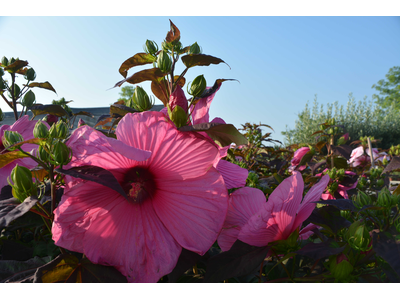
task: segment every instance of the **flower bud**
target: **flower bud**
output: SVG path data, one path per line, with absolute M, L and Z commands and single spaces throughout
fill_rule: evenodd
M 199 45 L 198 45 L 196 41 L 195 43 L 191 45 L 189 50 L 188 54 L 199 54 L 201 53 L 201 49 Z
M 46 125 L 39 120 L 38 120 L 35 125 L 33 132 L 34 137 L 37 138 L 47 138 L 49 133 L 49 131 Z
M 31 81 L 35 80 L 36 76 L 36 73 L 34 69 L 33 68 L 29 68 L 31 69 L 28 69 L 24 76 L 25 79 L 29 81 Z
M 48 162 L 50 157 L 50 154 L 40 145 L 37 149 L 36 156 L 41 160 L 45 162 Z
M 382 207 L 389 208 L 392 206 L 392 198 L 390 193 L 387 188 L 383 188 L 379 193 L 377 201 L 377 204 Z
M 87 124 L 80 118 L 78 122 L 78 128 L 85 125 Z
M 35 100 L 35 95 L 30 89 L 24 96 L 22 100 L 21 101 L 22 106 L 29 107 L 30 107 L 34 104 Z
M 16 61 L 13 57 L 9 60 L 8 65 L 10 65 Z
M 69 134 L 69 130 L 67 125 L 63 120 L 59 120 L 56 124 L 57 138 L 61 139 L 65 139 L 68 135 Z
M 0 67 L 0 77 L 1 77 L 5 74 L 3 69 Z
M 191 84 L 188 94 L 192 95 L 194 97 L 198 97 L 203 93 L 206 88 L 206 81 L 203 75 L 200 75 L 196 77 Z
M 58 116 L 53 115 L 49 114 L 45 116 L 42 120 L 42 121 L 46 121 L 50 126 L 54 123 L 56 123 L 58 120 Z
M 14 84 L 14 98 L 18 98 L 18 97 L 20 93 L 20 87 L 16 84 Z M 11 93 L 8 93 L 9 98 L 13 98 L 11 95 Z
M 24 141 L 24 137 L 23 139 L 22 135 L 15 131 L 6 131 L 8 130 L 4 131 L 4 134 L 2 138 L 2 142 L 4 147 L 7 148 L 17 143 L 23 142 Z M 12 151 L 16 149 L 15 147 L 12 147 L 8 150 Z
M 369 233 L 369 232 L 364 224 L 361 225 L 361 221 L 356 221 L 350 226 L 348 231 L 347 234 L 347 240 L 350 246 L 355 249 L 361 251 L 368 251 L 372 248 L 371 241 L 371 237 Z
M 1 60 L 2 67 L 7 67 L 9 63 L 8 60 L 4 55 Z
M 0 90 L 5 90 L 7 87 L 5 82 L 0 76 Z
M 181 107 L 177 105 L 171 113 L 171 111 L 169 106 L 168 105 L 168 110 L 169 118 L 173 121 L 177 128 L 187 125 L 187 114 Z
M 166 51 L 162 50 L 158 56 L 157 61 L 157 65 L 160 70 L 164 73 L 169 73 L 171 69 L 172 65 L 172 62 L 169 56 Z
M 32 195 L 35 196 L 37 195 L 37 189 L 32 179 L 32 173 L 28 168 L 21 166 L 17 164 L 11 172 L 10 177 L 13 183 L 13 185 L 8 178 L 8 183 L 12 186 L 14 195 L 21 201 L 23 201 L 28 197 Z
M 145 52 L 149 54 L 154 55 L 158 52 L 158 47 L 156 43 L 154 41 L 146 40 L 145 47 L 144 45 Z
M 56 124 L 53 123 L 49 130 L 49 137 L 52 138 L 57 138 L 57 133 Z
M 66 165 L 71 161 L 72 155 L 72 150 L 65 144 L 59 140 L 55 143 L 52 153 L 52 158 L 53 162 L 57 165 Z
M 337 257 L 331 257 L 330 262 L 330 271 L 334 278 L 340 281 L 346 281 L 346 278 L 350 275 L 353 270 L 353 267 L 348 260 L 346 256 L 342 253 L 342 254 L 337 255 Z
M 153 107 L 154 103 L 154 101 L 150 101 L 150 99 L 144 89 L 139 86 L 137 86 L 134 91 L 131 101 L 133 108 L 141 112 L 149 110 Z
M 366 205 L 368 205 L 372 204 L 372 200 L 371 200 L 370 196 L 361 191 L 360 190 L 354 199 L 353 200 L 354 204 L 358 210 L 359 209 L 360 209 Z

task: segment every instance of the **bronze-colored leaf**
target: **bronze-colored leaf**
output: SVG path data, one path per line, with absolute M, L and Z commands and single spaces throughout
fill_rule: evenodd
M 173 24 L 171 20 L 170 21 L 170 25 L 171 29 L 167 34 L 166 38 L 166 42 L 170 43 L 175 41 L 179 41 L 180 37 L 180 32 L 178 28 Z
M 132 84 L 136 84 L 145 81 L 156 81 L 168 74 L 167 73 L 163 73 L 160 69 L 156 68 L 151 68 L 153 69 L 147 69 L 140 71 L 125 79 L 116 83 L 114 87 L 114 88 L 118 86 L 119 88 L 123 83 L 127 82 Z
M 320 141 L 314 146 L 319 150 L 317 151 L 321 151 L 324 146 L 326 145 L 326 141 Z
M 61 105 L 52 104 L 48 105 L 42 105 L 38 104 L 30 107 L 29 108 L 35 116 L 43 114 L 49 114 L 57 116 L 68 116 L 68 114 Z
M 134 113 L 139 111 L 124 105 L 120 105 L 114 104 L 110 106 L 110 114 L 113 118 L 122 117 L 126 115 L 128 113 Z
M 93 118 L 94 118 L 94 115 L 88 112 L 82 111 L 81 111 L 77 113 L 73 113 L 73 116 L 77 116 L 82 115 L 87 116 Z
M 206 98 L 210 96 L 215 93 L 222 83 L 222 82 L 227 81 L 238 81 L 235 79 L 217 79 L 214 84 L 211 88 L 205 90 L 200 96 L 201 97 L 196 97 L 193 102 L 191 97 L 189 100 L 194 104 L 198 104 L 196 103 L 202 98 Z
M 28 61 L 18 60 L 17 60 L 14 62 L 3 69 L 11 73 L 15 73 L 22 68 L 28 65 Z
M 393 156 L 391 161 L 390 162 L 385 168 L 382 173 L 382 174 L 387 173 L 398 171 L 400 170 L 400 157 L 394 156 Z
M 125 79 L 127 75 L 127 71 L 131 68 L 136 66 L 143 65 L 155 62 L 156 58 L 153 56 L 147 53 L 137 53 L 135 55 L 123 62 L 119 69 L 119 72 Z
M 16 73 L 21 75 L 25 75 L 28 70 L 28 68 L 22 68 L 24 69 L 20 69 L 14 73 Z
M 164 86 L 166 81 L 165 79 L 162 79 L 160 82 L 152 81 L 151 85 L 151 89 L 154 95 L 160 100 L 161 100 L 165 107 L 166 107 L 169 100 L 162 90 L 162 86 Z
M 57 94 L 55 90 L 52 86 L 48 81 L 47 81 L 43 83 L 33 82 L 28 85 L 30 87 L 37 87 L 42 88 L 53 91 L 54 92 Z
M 106 124 L 110 122 L 112 122 L 113 118 L 109 115 L 102 115 L 104 116 L 100 116 L 98 120 L 97 119 L 97 123 L 94 126 L 95 129 L 97 126 L 101 126 Z
M 48 171 L 44 169 L 43 168 L 38 166 L 38 167 L 35 168 L 31 170 L 33 176 L 39 180 L 39 181 L 43 181 L 46 176 L 48 176 Z
M 2 168 L 13 161 L 20 158 L 28 157 L 28 156 L 20 151 L 10 151 L 12 152 L 7 152 L 3 154 L 0 155 L 0 168 Z
M 183 76 L 179 79 L 180 76 L 176 75 L 175 74 L 174 79 L 175 83 L 178 79 L 180 80 L 176 83 L 182 88 L 183 88 L 184 84 L 185 86 L 186 80 Z
M 208 55 L 202 54 L 189 54 L 181 57 L 182 61 L 187 68 L 190 68 L 196 66 L 208 66 L 211 64 L 215 64 L 224 63 L 226 64 L 222 59 Z M 229 68 L 231 67 L 227 64 Z
M 184 47 L 180 52 L 179 50 L 179 54 L 181 54 L 189 52 L 190 48 L 190 46 L 188 46 Z

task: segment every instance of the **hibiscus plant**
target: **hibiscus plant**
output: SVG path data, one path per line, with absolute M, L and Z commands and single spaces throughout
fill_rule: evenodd
M 133 97 L 111 104 L 109 114 L 101 116 L 92 128 L 80 121 L 74 130 L 75 116 L 86 113 L 70 114 L 65 98 L 48 105 L 16 102 L 31 86 L 54 90 L 49 83 L 29 83 L 35 78 L 26 61 L 3 58 L 0 70 L 10 73 L 11 83 L 2 79 L 1 95 L 14 111 L 16 123 L 0 127 L 0 282 L 400 282 L 400 272 L 398 244 L 400 237 L 400 189 L 390 183 L 400 168 L 399 145 L 383 151 L 371 147 L 371 136 L 351 144 L 343 126 L 330 119 L 320 125 L 320 130 L 314 133 L 315 143 L 284 147 L 270 137 L 271 133 L 262 134 L 262 127 L 273 129 L 269 125 L 246 123 L 240 131 L 220 118 L 210 119 L 209 112 L 214 96 L 227 79 L 219 79 L 209 86 L 202 74 L 186 84 L 187 71 L 197 66 L 225 63 L 222 59 L 204 54 L 197 43 L 183 47 L 179 29 L 170 21 L 170 28 L 160 48 L 156 42 L 147 40 L 142 51 L 122 62 L 119 73 L 125 78 L 114 85 L 135 84 Z M 28 82 L 21 91 L 16 92 L 15 74 L 24 74 Z M 45 120 L 30 120 L 25 113 L 30 109 L 34 116 L 48 114 Z M 129 69 L 143 65 L 153 66 L 128 76 Z M 138 84 L 145 81 L 151 81 L 151 96 Z M 154 111 L 155 96 L 165 107 L 160 111 Z M 181 74 L 175 75 L 176 65 L 180 60 L 185 67 Z M 18 117 L 17 103 L 25 107 Z M 8 89 L 12 100 L 7 100 L 3 94 Z

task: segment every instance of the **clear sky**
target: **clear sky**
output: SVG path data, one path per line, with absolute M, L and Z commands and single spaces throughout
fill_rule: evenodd
M 25 11 L 21 15 L 0 17 L 0 56 L 15 57 L 28 61 L 37 73 L 36 82 L 49 81 L 58 93 L 34 88 L 38 103 L 49 104 L 54 99 L 64 98 L 74 101 L 70 107 L 95 107 L 110 106 L 119 96 L 120 88 L 109 89 L 124 78 L 117 72 L 122 62 L 139 52 L 143 52 L 143 45 L 147 39 L 154 40 L 160 45 L 169 29 L 169 18 L 181 30 L 181 42 L 186 46 L 196 42 L 203 48 L 203 53 L 222 58 L 231 68 L 224 64 L 191 68 L 185 77 L 190 81 L 203 73 L 210 86 L 219 78 L 239 80 L 224 82 L 215 97 L 210 113 L 212 117 L 220 117 L 239 128 L 246 122 L 263 123 L 272 126 L 275 130 L 271 137 L 283 141 L 281 133 L 287 124 L 292 129 L 299 112 L 303 110 L 308 100 L 311 105 L 316 93 L 320 104 L 337 102 L 346 105 L 350 91 L 360 101 L 365 95 L 369 100 L 375 91 L 370 87 L 384 77 L 391 67 L 400 65 L 400 16 L 380 16 L 330 17 L 329 9 L 321 12 L 324 17 L 314 16 L 241 16 L 240 9 L 231 16 L 183 16 L 185 12 L 154 17 L 146 16 L 106 16 L 115 14 L 115 7 L 109 13 L 101 11 L 99 16 L 65 16 L 58 10 L 47 12 L 38 16 Z M 5 111 L 11 110 L 4 102 L 0 102 L 0 107 Z M 149 84 L 143 82 L 141 86 L 151 93 Z M 129 75 L 144 68 L 138 67 L 130 70 Z M 131 14 L 120 6 L 121 14 Z M 184 70 L 181 61 L 178 71 Z M 136 12 L 131 4 L 132 13 Z M 255 15 L 261 14 L 255 9 Z M 319 15 L 314 13 L 305 15 Z

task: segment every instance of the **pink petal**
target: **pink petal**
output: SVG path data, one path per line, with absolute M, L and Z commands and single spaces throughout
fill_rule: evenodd
M 158 191 L 154 200 L 153 204 L 155 211 L 165 226 L 178 243 L 184 248 L 202 255 L 210 248 L 217 238 L 224 221 L 228 206 L 228 194 L 221 175 L 212 167 L 207 173 L 200 177 L 183 181 L 167 180 L 162 176 L 156 182 Z
M 73 159 L 68 166 L 69 167 L 84 165 L 94 165 L 108 169 L 115 169 L 115 164 L 122 165 L 127 165 L 132 164 L 131 160 L 142 161 L 150 157 L 151 152 L 138 149 L 125 144 L 122 142 L 105 136 L 100 132 L 88 126 L 81 126 L 74 131 L 67 143 L 67 145 L 73 150 Z
M 261 190 L 248 187 L 244 187 L 234 192 L 230 195 L 229 206 L 226 218 L 221 232 L 218 238 L 218 244 L 223 251 L 228 251 L 237 239 L 241 229 L 253 215 L 257 213 L 261 207 L 266 201 L 265 196 Z
M 215 92 L 209 96 L 205 98 L 201 98 L 196 104 L 192 114 L 193 124 L 208 123 L 209 121 L 209 109 L 216 92 L 220 89 L 221 85 L 222 84 L 220 84 Z
M 305 240 L 309 238 L 310 236 L 314 234 L 313 229 L 320 228 L 320 226 L 315 225 L 311 223 L 310 223 L 301 230 L 300 229 L 299 235 L 299 239 L 301 240 Z
M 148 111 L 142 113 L 128 114 L 120 121 L 116 132 L 118 139 L 131 146 L 137 148 L 151 151 L 156 154 L 153 155 L 143 164 L 150 165 L 155 172 L 163 172 L 163 170 L 168 170 L 162 174 L 170 179 L 180 180 L 199 177 L 206 173 L 212 166 L 214 160 L 218 153 L 218 149 L 198 134 L 189 132 L 180 132 L 170 122 L 166 121 L 164 113 Z
M 299 205 L 302 200 L 303 190 L 304 185 L 302 177 L 300 172 L 295 171 L 292 176 L 289 177 L 282 181 L 269 197 L 268 202 L 272 201 L 276 203 L 282 203 L 282 209 L 272 211 L 273 215 L 276 220 L 277 225 L 278 224 L 283 236 L 288 237 L 292 232 L 292 226 L 295 220 Z
M 292 227 L 292 232 L 298 227 L 309 217 L 316 205 L 316 203 L 312 203 L 320 200 L 323 192 L 328 184 L 330 179 L 328 175 L 324 175 L 317 184 L 316 184 L 308 191 L 301 204 L 298 208 L 297 215 Z
M 174 91 L 170 96 L 169 103 L 172 112 L 176 106 L 176 105 L 180 106 L 186 113 L 188 110 L 188 102 L 185 95 L 183 90 L 182 89 L 179 85 L 177 85 Z
M 229 162 L 225 160 L 220 160 L 216 168 L 217 170 L 222 176 L 226 185 L 227 189 L 243 187 L 245 186 L 247 177 L 248 177 L 248 170 L 241 167 L 235 164 Z

